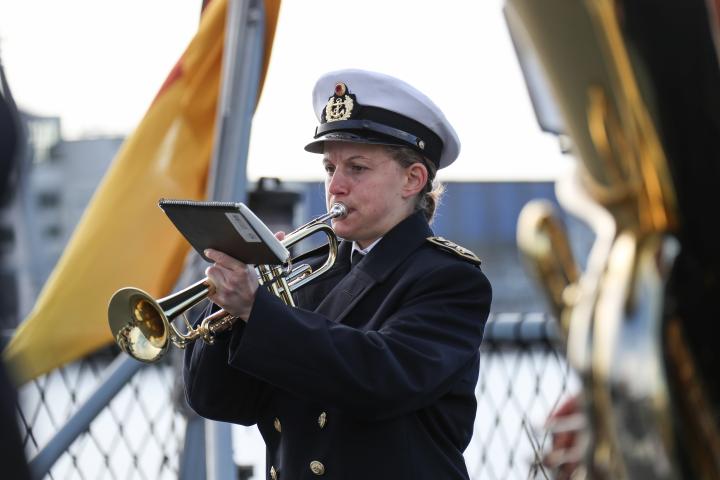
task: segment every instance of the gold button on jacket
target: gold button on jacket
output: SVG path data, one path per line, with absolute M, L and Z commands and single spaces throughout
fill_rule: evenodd
M 325 468 L 323 464 L 321 462 L 317 461 L 312 461 L 310 464 L 310 469 L 314 474 L 319 476 L 324 474 L 325 472 Z

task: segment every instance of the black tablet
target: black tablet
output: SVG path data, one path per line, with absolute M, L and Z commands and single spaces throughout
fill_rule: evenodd
M 265 264 L 272 265 L 283 264 L 289 259 L 290 253 L 259 218 L 244 203 L 161 199 L 158 204 L 175 226 L 199 254 L 207 261 L 212 262 L 203 253 L 209 248 L 223 252 L 245 263 L 256 265 Z

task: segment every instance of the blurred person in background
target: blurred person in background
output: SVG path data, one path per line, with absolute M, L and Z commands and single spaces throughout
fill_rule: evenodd
M 30 478 L 29 472 L 18 426 L 16 390 L 7 373 L 4 363 L 0 360 L 0 464 L 2 468 L 2 477 L 20 480 Z M 2 64 L 0 60 L 0 208 L 5 207 L 11 201 L 17 182 L 18 162 L 18 153 L 21 140 L 21 128 L 19 118 L 2 70 Z M 3 341 L 0 347 L 4 347 Z

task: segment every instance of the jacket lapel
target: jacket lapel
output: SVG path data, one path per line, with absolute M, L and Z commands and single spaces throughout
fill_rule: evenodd
M 428 236 L 432 236 L 432 232 L 422 214 L 416 213 L 401 222 L 389 232 L 382 239 L 365 257 L 362 261 L 349 271 L 319 304 L 316 311 L 337 322 L 341 322 L 374 285 L 382 281 L 391 273 L 410 255 L 423 244 Z M 351 242 L 343 241 L 345 248 L 351 248 Z
M 293 294 L 296 304 L 313 311 L 319 303 L 328 296 L 330 292 L 350 270 L 350 255 L 352 243 L 341 241 L 338 247 L 338 254 L 334 264 L 326 273 L 319 277 L 312 280 L 308 285 L 295 290 Z M 308 262 L 314 270 L 320 267 L 327 257 L 328 251 L 328 244 L 299 256 L 294 260 L 295 268 L 299 265 L 303 264 L 306 258 L 311 257 L 316 257 Z

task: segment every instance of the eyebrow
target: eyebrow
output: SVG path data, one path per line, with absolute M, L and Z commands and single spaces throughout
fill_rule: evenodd
M 365 159 L 370 160 L 370 158 L 360 154 L 356 155 L 355 155 L 345 158 L 343 158 L 342 161 L 350 161 L 358 159 Z M 330 161 L 328 157 L 324 155 L 323 160 L 323 164 L 329 163 Z

